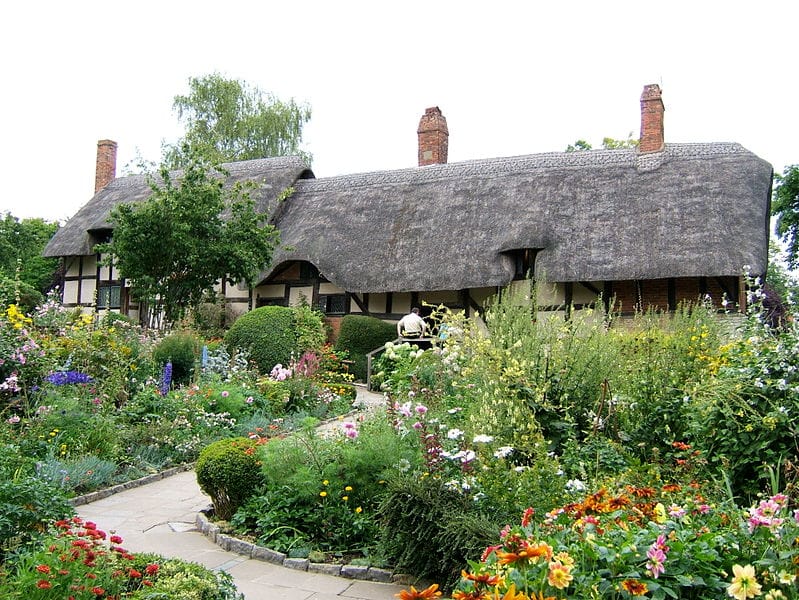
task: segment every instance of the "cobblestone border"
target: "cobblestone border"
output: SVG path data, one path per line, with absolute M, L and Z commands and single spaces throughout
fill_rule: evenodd
M 69 499 L 69 502 L 74 506 L 79 506 L 100 500 L 126 490 L 142 486 L 177 474 L 194 468 L 194 463 L 190 463 L 170 468 L 141 478 L 129 481 L 104 489 L 95 491 Z
M 220 527 L 211 521 L 208 517 L 212 509 L 208 509 L 197 513 L 195 524 L 198 530 L 210 540 L 224 550 L 232 552 L 250 558 L 297 570 L 325 574 L 338 577 L 382 583 L 390 583 L 402 585 L 409 585 L 414 583 L 415 579 L 408 575 L 402 574 L 395 574 L 391 570 L 368 566 L 350 564 L 342 565 L 323 563 L 314 563 L 306 558 L 290 558 L 286 554 L 239 539 L 221 532 Z

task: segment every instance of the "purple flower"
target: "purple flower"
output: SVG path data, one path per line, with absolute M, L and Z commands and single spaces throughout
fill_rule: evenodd
M 69 371 L 61 371 L 53 373 L 47 376 L 45 380 L 52 384 L 57 386 L 73 384 L 83 384 L 92 382 L 94 380 L 88 375 L 77 371 L 71 370 Z
M 164 366 L 162 375 L 162 379 L 160 387 L 160 393 L 163 398 L 168 394 L 171 386 L 173 367 L 171 361 L 168 361 Z

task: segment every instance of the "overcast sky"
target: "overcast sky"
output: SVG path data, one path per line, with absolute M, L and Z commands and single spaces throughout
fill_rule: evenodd
M 439 106 L 449 122 L 449 161 L 560 151 L 580 137 L 599 147 L 603 137 L 639 137 L 641 92 L 644 84 L 659 83 L 663 90 L 666 142 L 738 142 L 773 164 L 776 171 L 799 161 L 799 78 L 797 74 L 799 4 L 796 0 L 726 1 L 502 1 L 305 1 L 282 2 L 225 0 L 49 1 L 27 0 L 7 3 L 0 10 L 0 118 L 2 122 L 0 212 L 64 221 L 92 197 L 97 140 L 109 138 L 118 142 L 118 177 L 137 154 L 158 161 L 162 140 L 173 141 L 182 133 L 171 103 L 176 94 L 186 93 L 188 77 L 217 73 L 310 105 L 314 111 L 303 138 L 317 177 L 416 166 L 416 125 L 427 106 Z

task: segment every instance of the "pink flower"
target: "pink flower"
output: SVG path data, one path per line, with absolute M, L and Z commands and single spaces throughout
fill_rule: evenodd
M 18 415 L 14 415 L 7 419 L 8 424 L 15 424 L 19 423 L 21 419 Z
M 424 405 L 418 404 L 415 409 L 418 414 L 420 415 L 424 415 L 427 411 L 428 409 Z
M 224 398 L 227 398 L 229 396 L 229 392 L 226 390 L 221 392 L 221 396 Z
M 665 553 L 660 549 L 653 546 L 648 550 L 647 555 L 649 562 L 646 563 L 646 567 L 650 572 L 653 578 L 657 579 L 659 575 L 665 572 L 664 564 L 666 557 Z
M 423 428 L 423 424 L 420 422 L 418 421 L 414 423 L 412 427 L 417 430 L 419 430 Z
M 252 396 L 248 396 L 245 401 L 247 404 L 251 404 L 254 402 L 254 398 Z

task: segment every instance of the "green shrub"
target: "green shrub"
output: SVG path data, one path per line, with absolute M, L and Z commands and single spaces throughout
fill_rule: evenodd
M 297 338 L 294 326 L 294 310 L 288 307 L 274 306 L 265 306 L 246 313 L 239 317 L 225 335 L 225 342 L 229 347 L 246 351 L 258 367 L 259 371 L 264 374 L 268 374 L 276 364 L 288 365 L 291 359 L 292 353 L 296 351 Z
M 297 354 L 300 355 L 305 352 L 310 352 L 319 353 L 322 349 L 326 341 L 327 336 L 322 315 L 317 311 L 314 310 L 306 304 L 302 304 L 293 308 L 294 312 L 294 325 L 297 335 Z
M 0 308 L 4 309 L 11 304 L 16 304 L 23 312 L 27 313 L 33 311 L 33 309 L 44 301 L 44 296 L 32 286 L 24 282 L 4 277 L 0 277 Z
M 201 451 L 196 467 L 197 481 L 203 491 L 211 497 L 216 515 L 220 519 L 229 520 L 245 500 L 253 494 L 262 481 L 260 465 L 257 455 L 257 442 L 244 437 L 216 441 Z
M 162 366 L 168 362 L 172 362 L 172 381 L 176 384 L 189 384 L 192 380 L 196 361 L 200 352 L 200 343 L 196 336 L 190 332 L 179 332 L 170 335 L 163 339 L 153 350 L 153 358 L 156 363 Z
M 353 362 L 353 372 L 359 380 L 366 381 L 367 362 L 366 354 L 388 342 L 396 339 L 396 326 L 376 318 L 357 315 L 346 315 L 342 320 L 338 339 L 335 345 L 336 351 L 346 351 Z
M 156 554 L 137 554 L 129 566 L 142 573 L 146 572 L 147 565 L 156 563 L 159 567 L 157 573 L 153 580 L 153 585 L 148 587 L 146 594 L 133 596 L 137 598 L 155 599 L 166 598 L 177 600 L 243 600 L 243 596 L 237 592 L 232 576 L 227 572 L 220 570 L 211 570 L 197 563 L 189 562 L 175 558 L 166 559 Z
M 401 572 L 409 572 L 420 578 L 446 582 L 445 587 L 453 585 L 469 560 L 475 560 L 485 548 L 496 540 L 498 532 L 502 525 L 493 522 L 476 512 L 470 499 L 447 488 L 441 481 L 431 478 L 418 479 L 414 476 L 405 476 L 392 481 L 380 507 L 379 514 L 381 521 L 380 552 Z
M 73 514 L 74 510 L 60 489 L 37 477 L 31 476 L 22 476 L 12 479 L 0 479 L 0 559 L 9 551 L 27 542 L 49 522 L 67 517 Z

